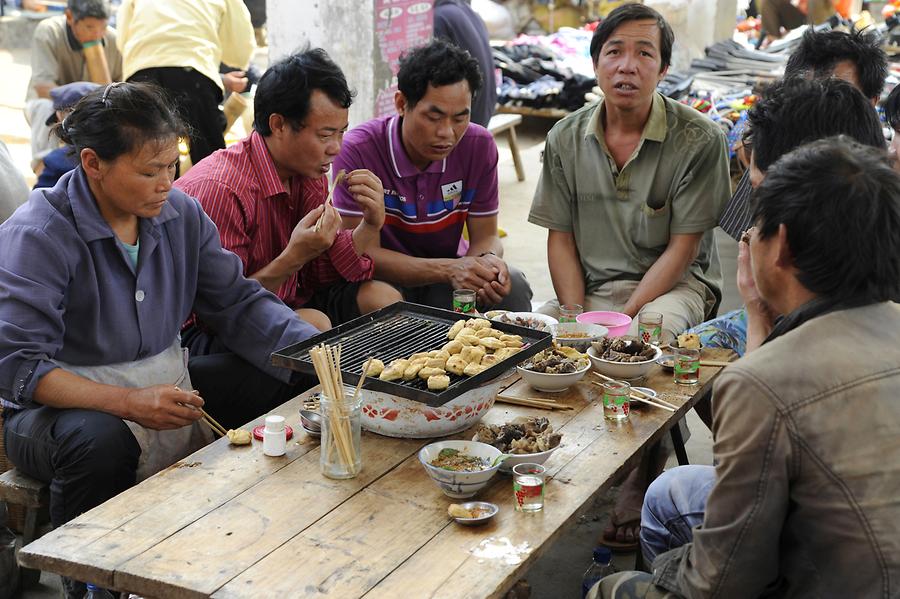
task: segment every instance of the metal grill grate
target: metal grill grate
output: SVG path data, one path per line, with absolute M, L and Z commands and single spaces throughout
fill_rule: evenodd
M 448 340 L 446 334 L 453 322 L 470 317 L 448 311 L 403 302 L 399 303 L 354 320 L 303 342 L 278 351 L 272 355 L 272 362 L 277 365 L 309 373 L 315 373 L 308 351 L 311 347 L 324 343 L 334 346 L 341 344 L 341 369 L 345 384 L 356 384 L 366 361 L 370 356 L 382 360 L 386 365 L 395 359 L 408 358 L 414 353 L 440 349 Z M 444 404 L 463 393 L 495 378 L 510 368 L 550 345 L 551 334 L 504 323 L 492 323 L 495 329 L 521 336 L 526 347 L 513 357 L 492 366 L 474 377 L 459 376 L 448 373 L 450 384 L 447 389 L 439 393 L 427 390 L 427 382 L 417 378 L 410 381 L 385 381 L 375 378 L 367 378 L 363 388 L 389 393 L 435 406 Z

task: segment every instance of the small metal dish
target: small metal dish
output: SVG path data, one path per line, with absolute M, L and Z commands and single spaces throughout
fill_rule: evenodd
M 453 519 L 458 523 L 462 525 L 471 526 L 480 525 L 485 523 L 495 516 L 499 511 L 499 507 L 495 504 L 488 502 L 472 501 L 458 504 L 468 510 L 478 510 L 482 512 L 478 517 L 472 518 L 464 518 L 454 517 Z
M 300 412 L 300 420 L 301 426 L 306 433 L 313 436 L 321 436 L 321 415 L 311 410 L 301 409 Z
M 663 354 L 657 359 L 657 363 L 666 371 L 674 371 L 674 354 Z

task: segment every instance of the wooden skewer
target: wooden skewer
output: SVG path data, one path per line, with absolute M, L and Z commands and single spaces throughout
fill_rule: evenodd
M 357 385 L 354 392 L 353 400 L 356 401 L 362 385 L 364 381 L 367 376 L 367 372 L 370 365 L 374 357 L 369 357 L 365 363 L 362 372 Z
M 523 398 L 501 395 L 497 395 L 496 401 L 513 405 L 519 405 L 529 407 L 539 408 L 553 410 L 573 410 L 573 407 L 565 404 L 558 403 L 554 400 L 547 400 L 535 397 L 529 398 Z
M 325 214 L 325 210 L 332 204 L 334 191 L 346 176 L 346 173 L 342 168 L 336 175 L 334 180 L 329 190 L 329 192 L 323 205 L 324 207 L 323 213 L 316 222 L 315 229 L 316 232 L 320 231 Z

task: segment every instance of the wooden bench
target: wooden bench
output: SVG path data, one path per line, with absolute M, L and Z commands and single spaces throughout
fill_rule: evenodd
M 12 469 L 0 474 L 0 501 L 4 501 L 8 504 L 19 505 L 25 508 L 25 519 L 22 533 L 24 546 L 35 540 L 37 536 L 38 516 L 41 509 L 49 506 L 49 489 L 47 485 Z M 40 576 L 40 570 L 22 568 L 20 572 L 21 586 L 25 587 L 37 582 Z
M 522 123 L 522 116 L 517 114 L 495 114 L 491 119 L 487 128 L 495 137 L 500 133 L 505 131 L 507 134 L 508 142 L 512 156 L 518 181 L 525 181 L 525 174 L 520 155 L 515 128 L 518 125 Z

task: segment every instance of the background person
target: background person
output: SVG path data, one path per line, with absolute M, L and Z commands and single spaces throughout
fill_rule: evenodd
M 178 111 L 190 126 L 190 155 L 192 164 L 196 164 L 217 149 L 224 148 L 225 117 L 219 108 L 225 88 L 219 72 L 220 63 L 246 71 L 255 46 L 253 29 L 247 8 L 241 0 L 186 2 L 175 0 L 154 0 L 150 2 L 123 0 L 117 14 L 120 47 L 122 51 L 124 76 L 128 81 L 154 83 L 166 89 L 175 102 Z M 225 78 L 242 91 L 246 81 L 241 82 L 242 76 L 229 75 Z
M 32 168 L 37 174 L 41 170 L 43 157 L 59 145 L 57 137 L 51 135 L 50 126 L 45 123 L 55 113 L 49 90 L 70 83 L 90 80 L 82 45 L 101 40 L 112 81 L 122 81 L 122 58 L 118 48 L 116 30 L 107 26 L 110 14 L 108 0 L 68 0 L 65 14 L 42 20 L 35 29 L 31 47 L 31 75 L 26 96 L 25 115 L 31 127 Z
M 401 56 L 395 105 L 398 115 L 373 119 L 348 132 L 334 170 L 369 169 L 382 181 L 386 214 L 379 247 L 372 248 L 376 278 L 398 287 L 407 301 L 450 309 L 453 289 L 476 289 L 479 307 L 529 311 L 532 292 L 522 272 L 506 265 L 497 227 L 499 204 L 496 145 L 489 131 L 470 122 L 473 94 L 482 84 L 477 62 L 465 51 L 440 39 Z M 337 188 L 333 202 L 342 215 L 344 228 L 355 228 L 365 217 L 360 207 L 343 187 Z M 469 232 L 468 246 L 461 243 L 464 224 Z

